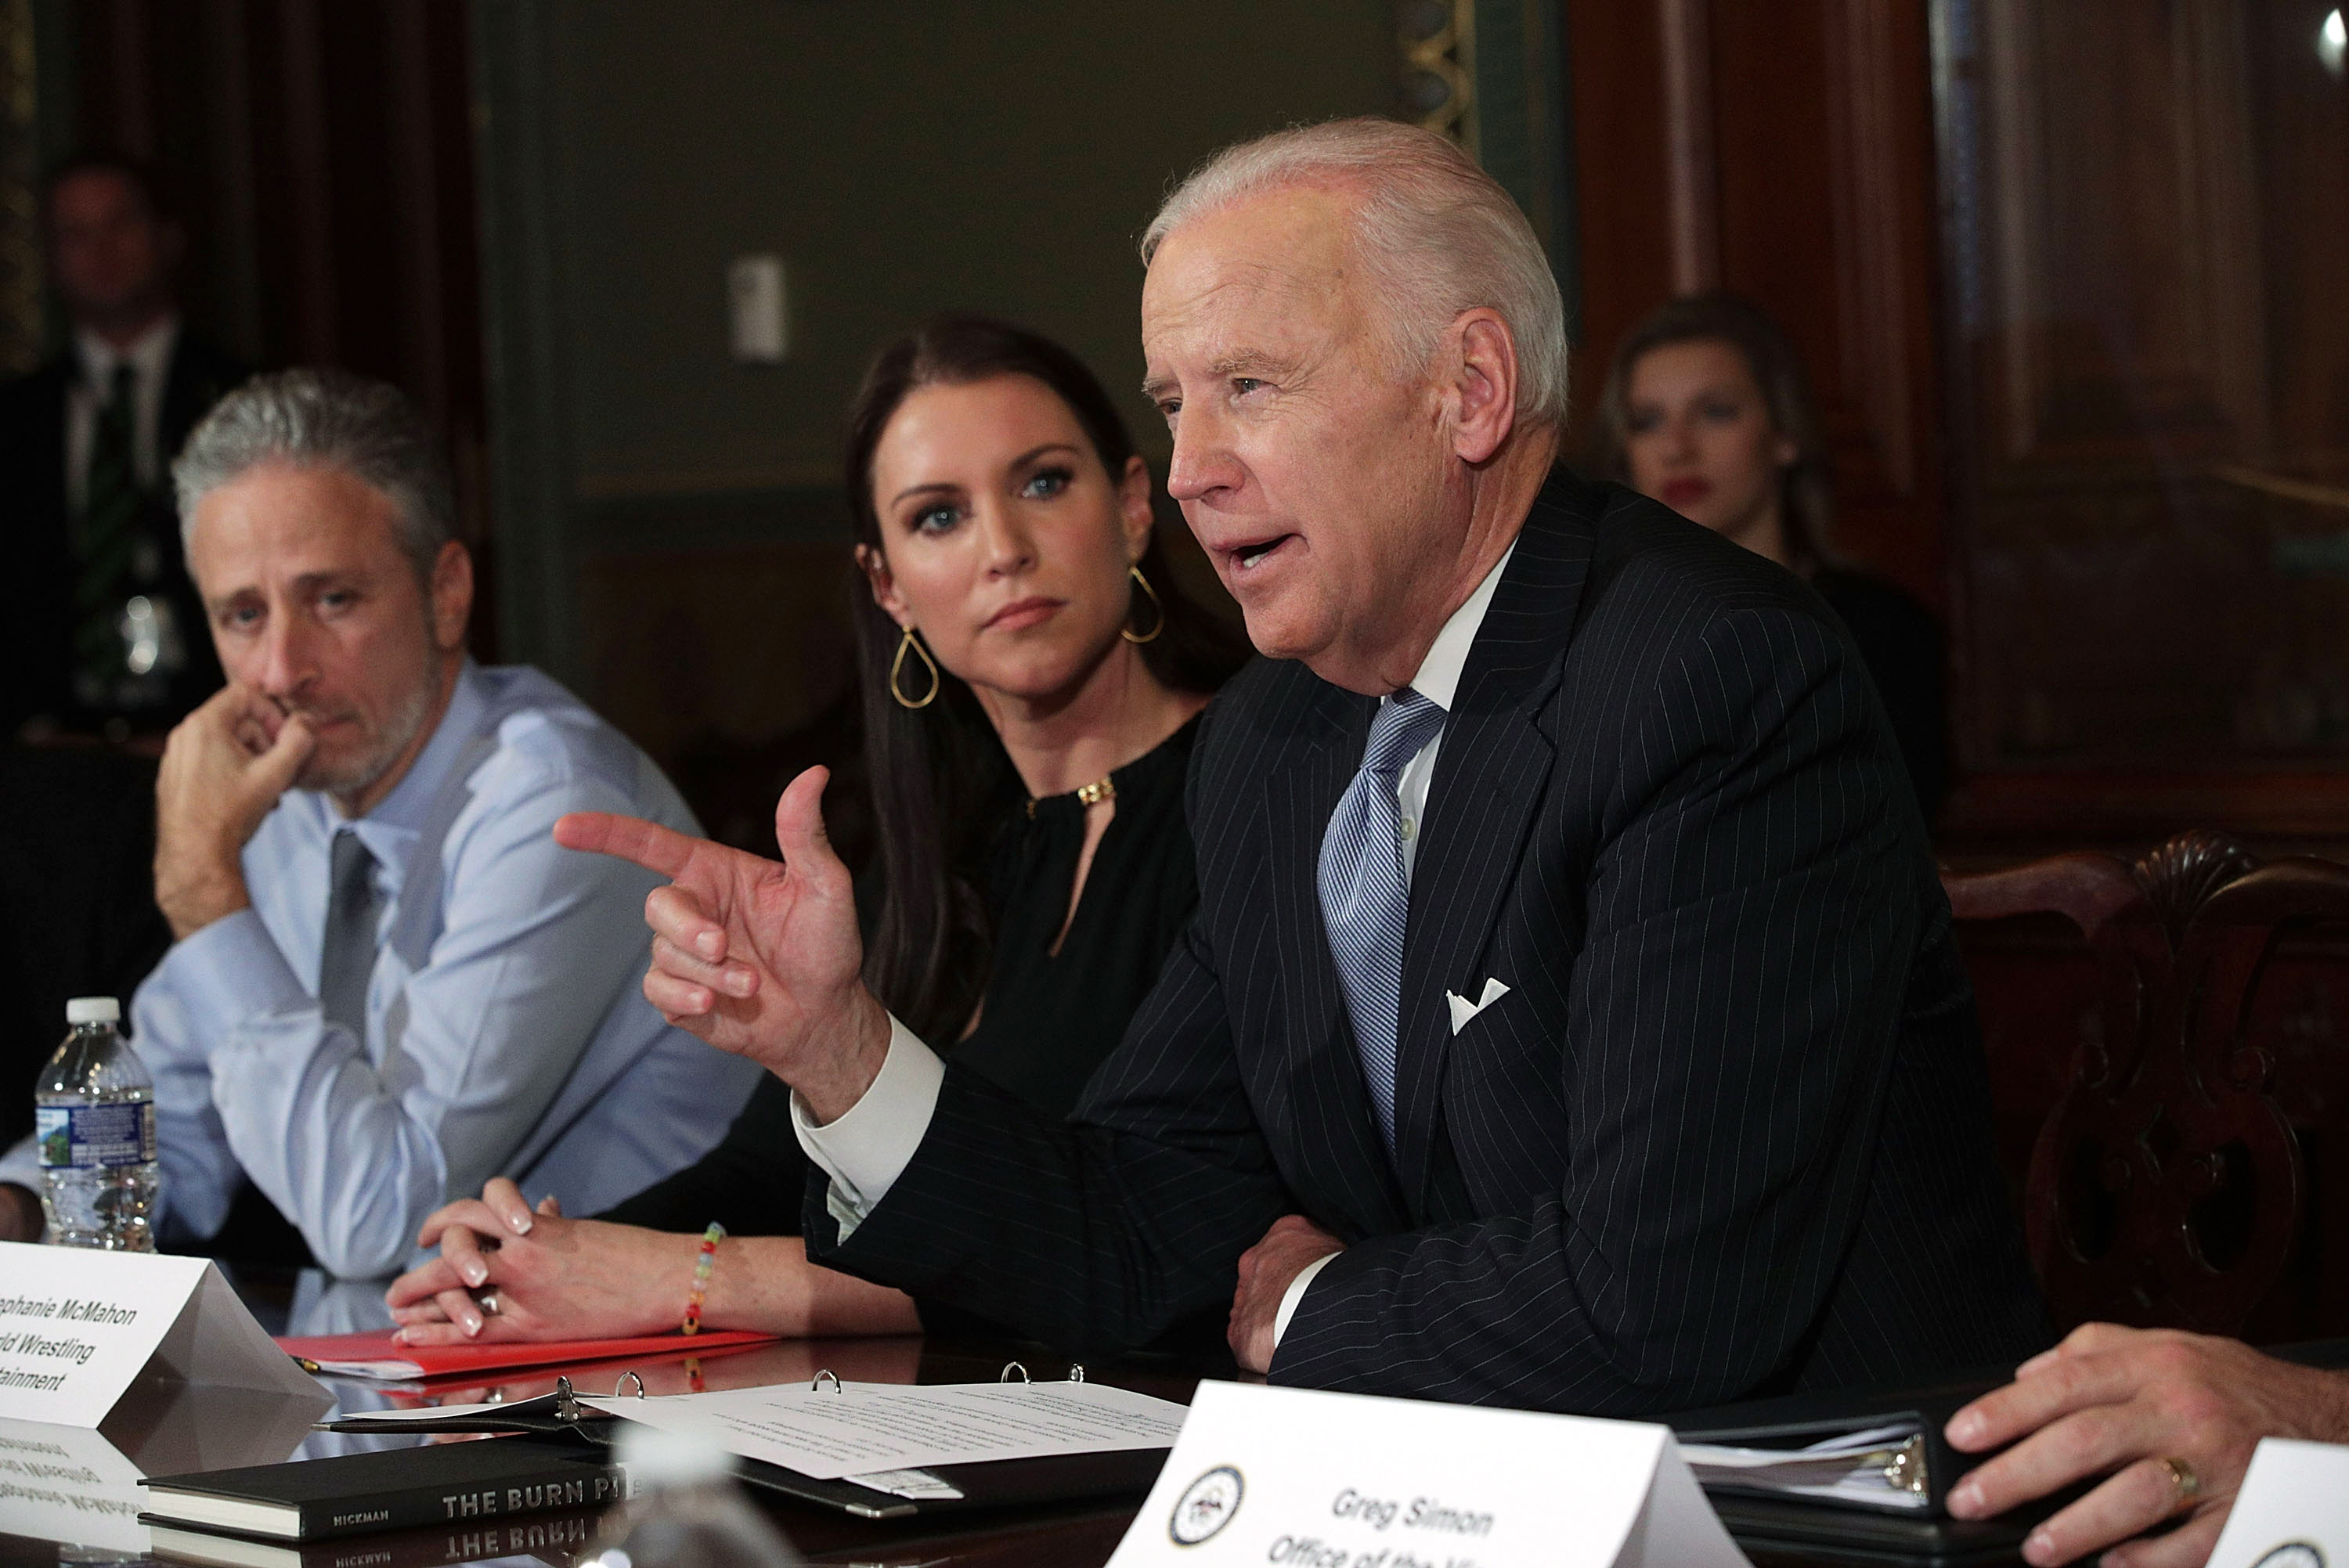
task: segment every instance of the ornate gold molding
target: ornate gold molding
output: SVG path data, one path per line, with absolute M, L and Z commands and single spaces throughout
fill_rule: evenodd
M 43 341 L 42 261 L 37 221 L 38 135 L 33 0 L 0 0 L 0 375 L 27 371 L 38 362 Z
M 1398 0 L 1396 21 L 1404 117 L 1458 143 L 1474 158 L 1481 155 L 1475 92 L 1475 0 Z

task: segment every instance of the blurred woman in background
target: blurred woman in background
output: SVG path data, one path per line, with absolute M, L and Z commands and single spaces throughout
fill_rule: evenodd
M 1109 397 L 1080 360 L 1043 336 L 983 317 L 954 316 L 926 323 L 880 352 L 850 410 L 845 468 L 863 579 L 854 610 L 879 848 L 878 888 L 865 889 L 865 984 L 916 1034 L 1053 1115 L 1066 1115 L 1143 999 L 1198 898 L 1181 794 L 1198 713 L 1248 653 L 1244 639 L 1183 594 L 1154 535 L 1151 479 Z M 769 1076 L 711 1154 L 595 1221 L 537 1211 L 504 1179 L 433 1215 L 419 1239 L 442 1255 L 394 1283 L 388 1298 L 409 1344 L 662 1333 L 680 1324 L 704 1227 L 724 1226 L 699 1320 L 708 1326 L 792 1334 L 903 1332 L 924 1325 L 909 1297 L 809 1264 L 798 1234 L 811 1172 L 792 1125 L 789 1089 Z
M 1885 702 L 1927 822 L 1937 815 L 1948 790 L 1945 645 L 1940 627 L 1925 607 L 1895 585 L 1838 562 L 1831 548 L 1832 471 L 1801 361 L 1785 333 L 1757 307 L 1730 294 L 1712 293 L 1670 303 L 1630 332 L 1614 359 L 1600 401 L 1610 476 L 1805 577 L 1844 621 Z

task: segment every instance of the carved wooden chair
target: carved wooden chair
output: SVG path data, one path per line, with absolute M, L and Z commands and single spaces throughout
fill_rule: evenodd
M 2349 922 L 2349 867 L 2302 857 L 2263 863 L 2239 844 L 2213 833 L 2189 832 L 2131 863 L 2102 853 L 2069 853 L 1988 874 L 1943 877 L 1955 915 L 1961 923 L 2054 913 L 2078 930 L 2095 965 L 2095 990 L 2070 1039 L 1989 1028 L 1994 1080 L 2051 1065 L 1999 1060 L 2001 1053 L 2060 1051 L 2069 1059 L 2031 1150 L 2023 1198 L 2029 1252 L 2060 1329 L 2091 1318 L 2240 1335 L 2258 1315 L 2289 1336 L 2339 1331 L 2348 1325 L 2259 1310 L 2292 1270 L 2302 1275 L 2304 1305 L 2328 1295 L 2322 1316 L 2349 1305 L 2335 1285 L 2346 1264 L 2321 1251 L 2323 1213 L 2312 1214 L 2308 1140 L 2320 1144 L 2334 1119 L 2337 1053 L 2294 1042 L 2266 990 L 2279 944 L 2317 923 Z M 2287 1056 L 2310 1058 L 2297 1086 L 2280 1071 Z

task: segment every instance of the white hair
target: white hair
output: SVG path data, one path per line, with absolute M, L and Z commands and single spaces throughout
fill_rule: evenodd
M 1517 411 L 1564 428 L 1568 400 L 1568 362 L 1561 294 L 1547 259 L 1526 216 L 1506 191 L 1458 147 L 1434 132 L 1381 119 L 1356 118 L 1291 129 L 1226 148 L 1196 169 L 1163 203 L 1140 242 L 1145 265 L 1169 233 L 1196 218 L 1261 192 L 1299 185 L 1333 188 L 1352 194 L 1351 237 L 1365 271 L 1388 303 L 1395 347 L 1405 366 L 1425 366 L 1444 332 L 1464 311 L 1483 306 L 1495 311 L 1508 326 L 1518 358 Z

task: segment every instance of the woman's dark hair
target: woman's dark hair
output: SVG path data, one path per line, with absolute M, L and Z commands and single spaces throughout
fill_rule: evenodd
M 1021 798 L 1017 775 L 969 686 L 941 669 L 938 698 L 921 709 L 906 709 L 891 696 L 889 678 L 903 632 L 875 603 L 861 571 L 850 589 L 864 722 L 864 740 L 885 884 L 879 916 L 866 944 L 864 979 L 871 991 L 920 1036 L 942 1045 L 957 1037 L 983 994 L 993 936 L 978 885 L 979 862 L 1000 814 Z M 893 416 L 912 391 L 936 384 L 966 385 L 1006 376 L 1027 376 L 1052 390 L 1074 415 L 1114 486 L 1123 480 L 1134 445 L 1109 395 L 1081 360 L 1055 342 L 1019 326 L 978 315 L 950 314 L 919 324 L 879 351 L 849 409 L 844 458 L 846 485 L 858 542 L 879 550 L 885 542 L 873 494 L 872 459 Z M 1162 607 L 1136 606 L 1133 624 L 1143 627 L 1163 612 L 1164 631 L 1138 650 L 1150 671 L 1170 688 L 1211 695 L 1248 656 L 1245 639 L 1184 593 L 1154 534 L 1139 563 Z M 910 658 L 905 679 L 918 692 L 926 675 Z
M 1609 477 L 1628 483 L 1629 387 L 1637 362 L 1652 349 L 1692 341 L 1723 341 L 1736 348 L 1745 360 L 1775 429 L 1796 447 L 1796 459 L 1782 471 L 1781 511 L 1791 563 L 1804 572 L 1832 563 L 1832 468 L 1802 359 L 1784 330 L 1753 302 L 1723 290 L 1671 301 L 1634 327 L 1616 353 L 1600 399 L 1601 425 L 1607 446 L 1603 466 Z

